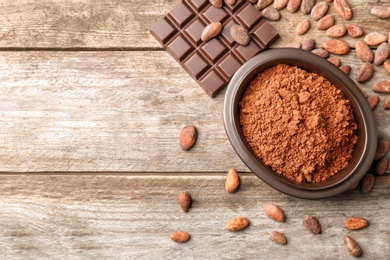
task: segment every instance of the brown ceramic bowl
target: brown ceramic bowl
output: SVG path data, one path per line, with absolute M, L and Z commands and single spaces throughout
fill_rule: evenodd
M 372 164 L 376 149 L 377 139 L 377 133 L 373 113 L 366 99 L 354 82 L 340 70 L 328 61 L 309 52 L 298 49 L 286 48 L 265 51 L 256 56 L 243 65 L 234 75 L 229 84 L 225 97 L 223 111 L 223 115 L 225 130 L 232 146 L 241 159 L 255 175 L 274 188 L 284 193 L 297 197 L 311 199 L 316 199 L 330 197 L 341 193 L 353 187 L 365 174 Z M 322 76 L 331 82 L 335 87 L 339 88 L 350 102 L 358 128 L 357 132 L 358 140 L 347 167 L 328 179 L 318 183 L 297 183 L 285 177 L 277 175 L 256 156 L 244 138 L 239 121 L 239 116 L 240 110 L 239 103 L 246 89 L 250 83 L 260 72 L 278 64 L 285 64 L 297 66 L 309 72 L 312 72 Z

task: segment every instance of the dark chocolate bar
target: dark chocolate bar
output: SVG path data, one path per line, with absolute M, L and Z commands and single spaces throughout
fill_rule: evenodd
M 198 83 L 209 96 L 214 97 L 217 92 L 226 85 L 234 74 L 240 67 L 244 63 L 257 54 L 262 51 L 279 36 L 275 30 L 247 0 L 237 0 L 233 7 L 223 3 L 223 8 L 217 8 L 211 5 L 208 0 L 184 0 L 162 19 L 157 22 L 151 30 L 152 34 L 175 59 Z M 230 28 L 233 24 L 237 24 L 241 25 L 249 31 L 251 38 L 249 45 L 243 46 L 235 43 L 230 34 Z M 212 22 L 221 22 L 223 27 L 221 34 L 215 38 L 207 42 L 201 41 L 201 35 L 205 27 Z

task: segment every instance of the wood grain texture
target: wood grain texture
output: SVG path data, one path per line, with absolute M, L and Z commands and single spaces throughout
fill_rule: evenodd
M 1 5 L 0 14 L 0 48 L 143 48 L 161 48 L 159 44 L 151 35 L 149 31 L 153 24 L 167 14 L 181 0 L 120 0 L 112 1 L 74 0 L 68 1 L 46 0 L 42 1 L 26 0 L 4 0 Z M 310 17 L 299 12 L 292 14 L 285 9 L 281 11 L 282 19 L 276 22 L 271 22 L 282 36 L 274 46 L 281 46 L 301 39 L 310 38 L 315 38 L 320 45 L 326 37 L 324 32 L 315 29 L 316 22 L 312 21 L 312 29 L 306 34 L 297 39 L 295 32 L 296 26 L 303 17 Z M 359 23 L 366 32 L 370 31 L 389 32 L 388 21 L 370 15 L 370 9 L 379 3 L 374 0 L 349 0 L 354 13 L 353 18 L 348 22 Z M 338 24 L 346 23 L 336 14 L 332 3 L 328 13 L 335 14 Z M 347 41 L 354 46 L 355 41 L 346 36 Z M 384 5 L 390 4 L 390 0 L 384 0 L 380 3 Z
M 248 171 L 231 147 L 224 130 L 222 116 L 224 91 L 214 99 L 209 98 L 184 70 L 165 52 L 2 52 L 0 58 L 0 137 L 2 141 L 0 152 L 0 172 L 70 171 L 79 172 L 83 171 L 156 172 L 223 172 L 233 167 L 240 171 Z M 193 149 L 187 153 L 181 150 L 179 144 L 179 135 L 183 125 L 194 124 L 199 130 L 198 140 Z M 375 112 L 380 135 L 390 140 L 390 111 L 385 111 L 380 104 Z M 343 63 L 353 65 L 352 76 L 354 78 L 359 63 L 353 54 L 341 58 Z M 370 93 L 369 86 L 384 73 L 383 67 L 378 67 L 378 76 L 362 86 Z
M 334 198 L 314 201 L 293 198 L 274 190 L 252 175 L 248 174 L 240 176 L 242 183 L 239 190 L 233 194 L 227 194 L 224 189 L 224 175 L 201 176 L 194 174 L 183 176 L 103 176 L 83 175 L 79 176 L 43 175 L 0 175 L 2 190 L 0 194 L 1 213 L 0 218 L 0 255 L 15 259 L 55 259 L 60 258 L 85 259 L 178 259 L 348 259 L 348 254 L 343 244 L 344 235 L 349 235 L 358 241 L 364 253 L 362 259 L 384 259 L 389 255 L 390 250 L 387 243 L 390 239 L 389 222 L 390 200 L 387 195 L 390 188 L 390 178 L 386 176 L 378 178 L 375 187 L 371 193 L 363 194 L 359 191 L 352 191 Z M 286 223 L 278 223 L 269 219 L 261 209 L 266 202 L 279 205 L 286 215 Z M 245 216 L 251 221 L 250 227 L 244 231 L 235 233 L 225 230 L 225 223 L 236 216 Z M 370 227 L 357 231 L 348 231 L 343 226 L 343 221 L 350 216 L 357 216 L 365 218 L 370 222 Z M 321 223 L 323 231 L 322 235 L 313 235 L 304 229 L 301 222 L 306 215 L 316 216 Z M 193 199 L 193 204 L 188 213 L 182 212 L 177 200 L 178 193 L 183 190 L 189 191 Z M 184 244 L 178 244 L 170 240 L 169 234 L 177 230 L 185 230 L 191 234 L 191 240 Z M 285 246 L 278 246 L 268 239 L 268 233 L 277 230 L 286 234 L 289 243 Z

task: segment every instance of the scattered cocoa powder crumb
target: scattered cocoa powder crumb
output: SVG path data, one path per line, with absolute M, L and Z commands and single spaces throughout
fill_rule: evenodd
M 250 84 L 241 101 L 240 122 L 244 136 L 256 155 L 260 158 L 278 174 L 298 182 L 319 182 L 325 180 L 347 166 L 354 146 L 358 138 L 355 132 L 357 128 L 349 102 L 337 88 L 324 78 L 314 73 L 310 73 L 297 67 L 280 64 L 261 72 Z

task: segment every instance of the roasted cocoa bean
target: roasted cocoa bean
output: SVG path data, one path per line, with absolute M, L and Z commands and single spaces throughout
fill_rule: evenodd
M 318 30 L 326 30 L 335 24 L 335 20 L 333 16 L 333 15 L 328 14 L 330 15 L 326 15 L 323 17 L 318 21 L 316 26 Z
M 302 35 L 306 33 L 309 29 L 311 24 L 310 25 L 310 20 L 306 19 L 302 20 L 297 26 L 296 31 L 297 35 Z
M 360 247 L 355 240 L 348 236 L 347 235 L 344 239 L 344 243 L 347 249 L 349 254 L 353 256 L 358 257 L 362 255 L 362 251 Z
M 368 45 L 373 46 L 378 45 L 382 43 L 387 41 L 388 40 L 388 36 L 384 34 L 376 32 L 371 32 L 365 36 L 364 40 Z
M 337 67 L 339 67 L 341 64 L 341 62 L 339 58 L 335 57 L 329 57 L 327 60 L 331 63 Z
M 222 2 L 224 1 L 220 0 L 209 0 L 210 3 L 214 6 L 218 8 L 222 7 Z
M 303 14 L 309 14 L 314 6 L 316 1 L 317 0 L 302 0 L 301 4 L 300 9 Z
M 250 40 L 250 36 L 248 30 L 241 26 L 236 24 L 235 24 L 231 26 L 230 33 L 232 37 L 238 44 L 243 45 L 248 45 Z
M 272 0 L 258 0 L 256 7 L 260 10 L 261 10 L 268 6 L 269 5 L 274 1 Z
M 315 47 L 315 43 L 314 39 L 306 39 L 303 43 L 301 48 L 304 50 L 308 51 L 312 51 Z
M 346 31 L 346 27 L 343 25 L 333 25 L 333 26 L 327 29 L 326 34 L 328 37 L 337 38 L 341 37 L 345 35 L 347 30 Z
M 317 21 L 323 17 L 326 13 L 328 10 L 329 5 L 328 4 L 327 2 L 319 2 L 321 3 L 317 3 L 312 9 L 310 14 L 313 20 Z
M 283 245 L 287 244 L 287 240 L 283 233 L 281 233 L 277 231 L 273 231 L 271 232 L 270 233 L 270 239 L 276 243 L 276 244 Z
M 334 0 L 334 6 L 337 13 L 345 20 L 350 20 L 352 17 L 352 10 L 347 0 Z
M 280 20 L 281 16 L 279 11 L 274 7 L 273 6 L 269 6 L 265 8 L 264 8 L 261 13 L 263 17 L 267 19 L 272 21 L 276 21 Z
M 376 162 L 375 169 L 375 173 L 378 175 L 383 175 L 386 171 L 388 167 L 388 159 L 385 157 L 382 158 L 378 161 Z
M 351 67 L 348 65 L 343 65 L 338 68 L 345 73 L 347 75 L 349 75 L 351 71 Z
M 378 81 L 380 82 L 376 82 L 371 88 L 374 92 L 383 93 L 390 93 L 390 81 Z
M 304 227 L 309 231 L 314 234 L 320 234 L 322 231 L 320 223 L 317 218 L 316 218 L 312 216 L 308 216 L 304 218 L 303 223 Z
M 383 139 L 382 139 L 378 141 L 377 146 L 376 153 L 374 159 L 374 160 L 378 160 L 386 156 L 389 151 L 389 142 Z
M 313 49 L 311 52 L 323 58 L 327 59 L 329 56 L 329 52 L 326 50 L 322 48 L 316 48 L 317 49 Z
M 282 222 L 281 223 L 285 222 L 285 216 L 283 212 L 278 206 L 271 204 L 268 204 L 264 205 L 264 210 L 268 217 L 278 222 Z
M 180 145 L 183 151 L 188 151 L 195 145 L 197 137 L 197 131 L 195 127 L 196 126 L 186 126 L 181 130 L 180 137 Z
M 345 25 L 348 33 L 350 37 L 355 38 L 357 38 L 363 35 L 364 33 L 363 29 L 359 26 L 355 24 L 347 24 Z
M 287 6 L 287 10 L 292 13 L 296 12 L 299 8 L 301 4 L 301 1 L 303 0 L 289 0 Z
M 371 14 L 380 18 L 385 19 L 390 18 L 390 6 L 386 6 L 382 5 L 383 6 L 376 6 L 371 9 Z
M 360 41 L 357 41 L 355 46 L 356 52 L 357 57 L 364 62 L 372 62 L 374 58 L 374 55 L 367 43 L 362 40 L 358 40 Z
M 344 223 L 345 228 L 352 230 L 357 230 L 362 229 L 368 226 L 369 226 L 369 222 L 366 219 L 358 217 L 352 217 L 345 220 Z
M 355 79 L 359 82 L 364 82 L 370 79 L 373 75 L 373 67 L 371 63 L 367 62 L 364 62 L 360 67 L 358 72 L 357 79 Z
M 349 44 L 342 40 L 329 40 L 324 42 L 322 47 L 330 53 L 335 54 L 341 55 L 345 55 L 349 53 L 350 51 L 350 49 Z
M 203 31 L 201 36 L 201 40 L 206 42 L 212 39 L 218 35 L 219 35 L 222 30 L 222 24 L 219 22 L 212 22 L 206 26 Z
M 373 188 L 375 183 L 375 179 L 374 175 L 370 174 L 366 174 L 361 181 L 361 191 L 364 193 L 369 193 Z
M 380 44 L 377 49 L 375 53 L 374 61 L 372 62 L 376 65 L 380 65 L 381 64 L 389 57 L 390 53 L 390 44 L 385 42 L 381 44 Z

